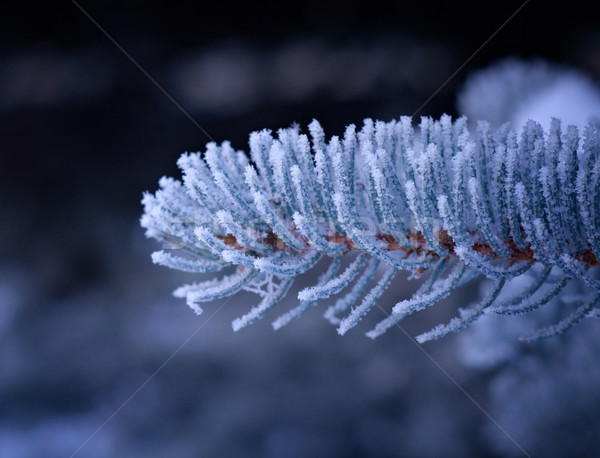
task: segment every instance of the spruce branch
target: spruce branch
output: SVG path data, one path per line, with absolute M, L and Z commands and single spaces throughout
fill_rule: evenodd
M 142 224 L 148 236 L 163 242 L 174 250 L 153 253 L 154 263 L 189 272 L 224 272 L 220 278 L 181 287 L 176 291 L 199 314 L 202 310 L 198 304 L 245 290 L 261 296 L 260 304 L 233 323 L 235 331 L 260 318 L 287 294 L 295 279 L 324 259 L 330 264 L 315 286 L 306 286 L 298 292 L 299 304 L 273 322 L 275 330 L 292 321 L 322 301 L 348 290 L 325 310 L 325 316 L 342 334 L 353 328 L 397 277 L 397 271 L 410 271 L 410 278 L 426 278 L 417 293 L 390 308 L 390 315 L 366 335 L 374 338 L 413 312 L 435 305 L 459 287 L 478 278 L 489 278 L 494 285 L 485 299 L 449 322 L 419 336 L 419 341 L 431 340 L 463 328 L 484 314 L 518 314 L 539 308 L 557 296 L 568 282 L 578 282 L 583 292 L 581 302 L 559 323 L 532 336 L 544 338 L 564 330 L 584 318 L 598 316 L 600 240 L 600 131 L 591 123 L 581 132 L 554 119 L 548 133 L 532 120 L 525 125 L 520 136 L 507 124 L 494 131 L 483 121 L 471 132 L 464 117 L 454 121 L 445 114 L 440 120 L 423 117 L 417 130 L 407 116 L 388 123 L 366 119 L 360 132 L 348 125 L 343 138 L 335 136 L 328 140 L 317 120 L 308 125 L 311 139 L 296 126 L 279 130 L 275 137 L 268 129 L 250 134 L 250 156 L 233 149 L 229 143 L 209 143 L 204 153 L 183 154 L 178 163 L 183 173 L 183 182 L 164 177 L 156 194 L 144 194 Z M 532 276 L 528 291 L 511 294 L 511 281 L 522 275 Z

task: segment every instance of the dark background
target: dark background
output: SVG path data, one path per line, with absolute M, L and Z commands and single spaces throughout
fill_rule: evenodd
M 181 152 L 200 150 L 209 139 L 71 2 L 24 3 L 5 7 L 0 17 L 0 241 L 0 456 L 71 456 L 221 304 L 206 307 L 205 315 L 197 317 L 181 301 L 170 297 L 170 290 L 193 277 L 151 265 L 150 252 L 159 246 L 145 239 L 138 223 L 142 191 L 155 190 L 160 176 L 179 176 L 175 163 Z M 590 2 L 569 2 L 557 8 L 532 0 L 473 57 L 473 53 L 521 6 L 521 2 L 350 4 L 339 6 L 318 2 L 255 4 L 180 2 L 81 2 L 81 6 L 212 138 L 245 150 L 249 131 L 320 121 L 328 134 L 340 134 L 344 126 L 369 117 L 386 120 L 413 113 L 446 82 L 417 115 L 455 114 L 455 96 L 467 74 L 507 56 L 539 57 L 581 69 L 597 82 L 600 78 L 600 27 Z M 266 320 L 234 335 L 228 322 L 249 308 L 243 298 L 231 301 L 101 430 L 81 450 L 77 456 L 498 456 L 521 453 L 410 340 L 398 330 L 372 343 L 359 330 L 341 339 L 315 312 L 275 334 Z M 425 347 L 492 416 L 508 419 L 503 426 L 534 455 L 549 456 L 575 450 L 581 456 L 594 456 L 598 416 L 591 403 L 563 417 L 540 425 L 539 416 L 523 425 L 513 423 L 493 385 L 526 363 L 513 361 L 493 370 L 476 370 L 461 364 L 456 336 Z M 437 312 L 406 324 L 412 335 L 441 319 Z M 540 391 L 514 377 L 515 399 Z M 552 360 L 537 360 L 539 380 L 547 379 Z M 400 284 L 385 297 L 392 301 L 404 293 Z M 560 393 L 572 386 L 567 382 L 554 388 Z M 600 399 L 595 390 L 586 398 Z M 447 79 L 469 59 L 453 79 Z M 568 442 L 583 430 L 583 438 Z

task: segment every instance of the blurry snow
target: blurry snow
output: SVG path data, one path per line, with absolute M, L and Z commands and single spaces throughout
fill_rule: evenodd
M 88 98 L 101 96 L 109 90 L 114 83 L 115 77 L 115 69 L 112 61 L 97 54 L 77 53 L 68 54 L 49 51 L 36 51 L 32 50 L 18 55 L 5 54 L 0 56 L 0 108 L 5 109 L 23 108 L 27 107 L 54 106 L 63 103 L 85 102 Z
M 6 264 L 4 265 L 0 264 L 0 335 L 8 330 L 14 323 L 15 318 L 19 308 L 21 308 L 25 300 L 24 296 L 29 279 L 27 275 L 13 268 L 12 269 Z
M 532 119 L 540 123 L 548 133 L 552 116 L 561 119 L 564 125 L 572 124 L 581 128 L 591 121 L 600 122 L 600 90 L 589 77 L 574 69 L 553 64 L 540 60 L 520 60 L 513 57 L 472 73 L 467 79 L 457 98 L 458 112 L 467 115 L 472 122 L 479 120 L 487 120 L 495 126 L 510 122 L 519 131 L 528 120 Z
M 455 60 L 447 49 L 435 44 L 424 44 L 397 36 L 396 40 L 378 40 L 368 43 L 357 42 L 340 45 L 329 45 L 323 42 L 304 39 L 282 43 L 272 48 L 264 49 L 239 42 L 226 42 L 208 49 L 198 49 L 173 63 L 169 76 L 178 97 L 191 112 L 202 113 L 214 111 L 223 114 L 247 112 L 259 103 L 303 103 L 325 96 L 337 101 L 346 101 L 366 98 L 376 94 L 396 94 L 401 90 L 410 91 L 413 87 L 425 92 L 436 90 L 440 82 L 434 75 L 449 73 Z
M 515 111 L 512 118 L 515 126 L 522 126 L 530 119 L 537 120 L 547 133 L 549 130 L 552 117 L 558 118 L 566 125 L 574 125 L 579 127 L 581 131 L 589 121 L 600 122 L 600 90 L 585 76 L 575 72 L 565 72 L 560 74 L 553 83 L 531 97 L 527 102 L 520 105 Z
M 261 81 L 261 62 L 246 49 L 240 45 L 223 49 L 212 49 L 203 54 L 200 58 L 187 58 L 177 63 L 172 77 L 177 91 L 184 101 L 187 109 L 194 111 L 240 112 L 251 107 L 259 100 L 263 89 L 260 85 Z
M 597 357 L 600 347 L 596 323 L 582 323 L 582 328 L 574 333 L 566 333 L 560 341 L 546 341 L 533 350 L 535 354 L 528 355 L 512 361 L 511 365 L 496 375 L 490 382 L 490 413 L 524 449 L 539 456 L 552 457 L 577 456 L 596 456 L 600 446 L 600 416 L 600 391 L 598 384 L 600 369 L 597 363 Z M 497 452 L 503 456 L 522 456 L 505 439 L 499 430 L 486 424 L 486 434 Z

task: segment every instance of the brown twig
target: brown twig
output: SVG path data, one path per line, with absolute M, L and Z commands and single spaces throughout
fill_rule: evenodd
M 377 239 L 387 242 L 386 250 L 391 251 L 402 251 L 406 258 L 414 253 L 418 255 L 439 258 L 438 254 L 428 247 L 423 234 L 419 232 L 409 232 L 406 237 L 413 243 L 410 248 L 403 247 L 392 235 L 379 233 L 375 235 Z M 523 250 L 519 249 L 513 240 L 509 239 L 505 243 L 509 249 L 511 254 L 508 260 L 511 266 L 516 262 L 523 261 L 534 263 L 539 262 L 530 246 Z M 270 231 L 259 241 L 279 252 L 290 248 L 274 233 Z M 436 236 L 441 246 L 449 251 L 451 256 L 455 256 L 456 243 L 443 227 L 437 232 Z M 332 235 L 326 237 L 326 241 L 343 244 L 347 247 L 347 253 L 358 248 L 347 235 L 336 232 Z M 494 259 L 502 259 L 502 257 L 493 251 L 489 244 L 480 241 L 473 244 L 471 248 L 482 255 L 487 255 Z M 575 258 L 582 262 L 591 266 L 599 266 L 600 263 L 592 251 L 589 249 L 575 256 Z M 249 248 L 240 245 L 235 237 L 231 234 L 218 237 L 227 245 L 242 250 L 249 250 Z M 308 241 L 304 240 L 308 247 Z

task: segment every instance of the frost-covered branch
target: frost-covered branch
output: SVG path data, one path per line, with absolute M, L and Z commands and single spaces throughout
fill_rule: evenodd
M 484 121 L 471 132 L 464 117 L 454 121 L 445 114 L 439 121 L 424 117 L 416 130 L 407 116 L 388 123 L 366 120 L 359 132 L 352 124 L 341 138 L 335 136 L 328 140 L 317 120 L 309 125 L 310 138 L 295 127 L 279 130 L 276 136 L 266 130 L 250 134 L 250 156 L 231 148 L 230 143 L 209 143 L 205 153 L 183 154 L 178 163 L 183 173 L 183 181 L 161 178 L 159 192 L 143 196 L 145 211 L 141 221 L 147 235 L 180 250 L 153 254 L 156 263 L 188 272 L 223 272 L 222 277 L 176 290 L 200 314 L 199 303 L 245 290 L 263 297 L 259 305 L 233 323 L 236 330 L 260 318 L 284 296 L 296 278 L 327 257 L 331 266 L 316 285 L 301 285 L 299 305 L 275 320 L 276 330 L 337 293 L 344 293 L 326 309 L 325 316 L 342 334 L 350 329 L 372 308 L 399 271 L 410 271 L 410 278 L 427 278 L 417 294 L 392 306 L 384 304 L 390 315 L 367 334 L 374 338 L 406 316 L 435 304 L 477 276 L 490 278 L 495 286 L 485 299 L 450 322 L 420 336 L 422 342 L 462 328 L 486 313 L 516 314 L 539 308 L 554 297 L 569 281 L 580 282 L 587 308 L 574 310 L 551 331 L 543 330 L 535 335 L 542 338 L 565 329 L 583 318 L 597 316 L 598 270 L 600 255 L 600 131 L 591 123 L 581 132 L 554 119 L 548 133 L 532 120 L 525 124 L 520 135 L 506 124 L 495 131 Z M 514 279 L 528 273 L 534 265 L 543 267 L 527 292 L 504 301 Z

